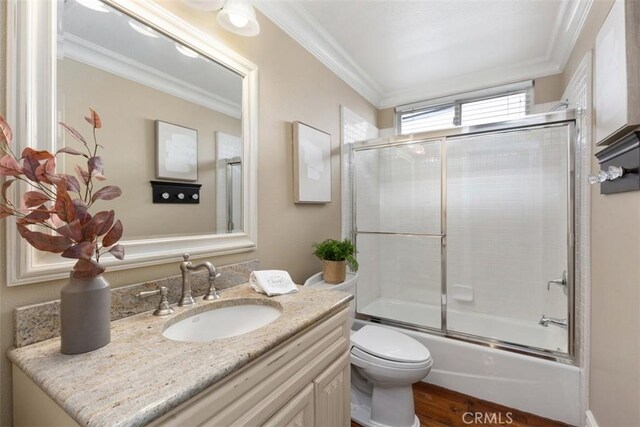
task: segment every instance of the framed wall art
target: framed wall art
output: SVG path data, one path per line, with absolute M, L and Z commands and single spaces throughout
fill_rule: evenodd
M 300 122 L 293 122 L 294 198 L 294 203 L 331 203 L 331 138 L 329 134 Z
M 156 178 L 161 179 L 187 181 L 197 181 L 198 177 L 198 136 L 196 130 L 157 120 L 155 121 L 156 132 Z

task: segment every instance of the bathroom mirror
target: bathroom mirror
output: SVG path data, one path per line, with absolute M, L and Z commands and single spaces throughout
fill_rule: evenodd
M 10 0 L 8 4 L 9 63 L 8 88 L 9 122 L 13 124 L 19 152 L 26 147 L 55 151 L 63 147 L 82 148 L 56 124 L 62 120 L 90 138 L 92 129 L 83 119 L 90 106 L 101 115 L 103 126 L 97 133 L 108 184 L 122 187 L 123 196 L 105 203 L 104 209 L 113 209 L 124 225 L 125 260 L 104 259 L 109 271 L 177 260 L 186 251 L 194 257 L 251 250 L 256 248 L 256 223 L 257 67 L 208 36 L 165 10 L 160 3 L 144 0 L 61 0 L 49 2 L 29 2 Z M 200 185 L 200 196 L 196 203 L 153 203 L 151 181 L 180 182 L 182 174 L 158 174 L 158 147 L 180 146 L 157 138 L 157 123 L 169 123 L 175 128 L 187 130 L 196 153 L 188 157 L 194 164 L 187 180 Z M 72 262 L 56 255 L 36 251 L 17 236 L 14 221 L 7 221 L 8 244 L 16 249 L 7 251 L 8 281 L 9 286 L 68 276 Z M 59 158 L 58 169 L 73 175 L 75 155 Z

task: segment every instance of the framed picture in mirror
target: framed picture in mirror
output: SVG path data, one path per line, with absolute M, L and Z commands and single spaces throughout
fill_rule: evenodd
M 156 121 L 156 178 L 161 179 L 187 181 L 198 181 L 198 136 L 196 130 L 157 120 Z
M 293 131 L 294 183 L 294 203 L 331 203 L 331 138 L 329 134 L 300 122 L 293 122 Z

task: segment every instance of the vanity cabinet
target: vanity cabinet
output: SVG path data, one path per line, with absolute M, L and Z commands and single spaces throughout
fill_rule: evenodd
M 297 334 L 247 365 L 231 373 L 224 378 L 152 422 L 150 426 L 300 426 L 337 427 L 350 425 L 350 375 L 349 348 L 350 336 L 347 307 L 339 312 Z M 50 425 L 50 421 L 56 419 L 71 420 L 61 408 L 57 405 L 14 365 L 14 402 L 21 402 L 13 408 L 15 425 Z M 50 401 L 48 405 L 42 406 L 42 399 Z M 35 414 L 34 407 L 43 408 Z M 196 366 L 188 369 L 207 369 Z
M 595 46 L 594 99 L 595 121 L 595 135 L 597 145 L 609 145 L 640 126 L 640 61 L 640 3 L 636 0 L 616 0 L 597 36 Z

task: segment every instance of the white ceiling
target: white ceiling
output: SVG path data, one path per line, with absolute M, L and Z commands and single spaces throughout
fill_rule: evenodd
M 331 0 L 255 0 L 256 7 L 377 107 L 384 108 L 486 87 L 559 73 L 564 67 L 593 0 Z

